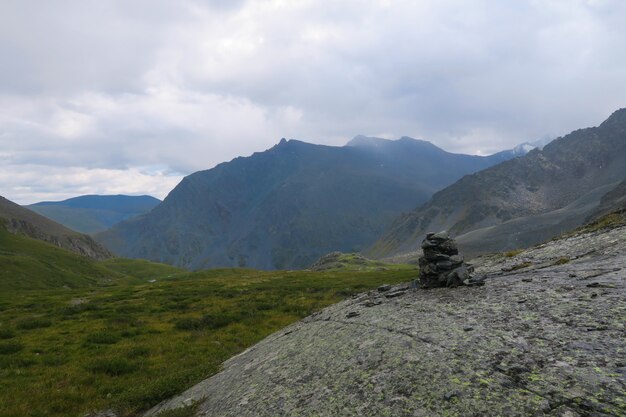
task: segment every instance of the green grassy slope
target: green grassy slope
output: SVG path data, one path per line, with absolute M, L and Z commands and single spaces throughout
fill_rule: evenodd
M 107 282 L 115 278 L 119 278 L 121 274 L 109 269 L 90 259 L 56 247 L 47 243 L 23 236 L 11 234 L 0 226 L 0 292 L 4 294 L 10 291 L 30 289 L 34 290 L 57 287 L 83 287 Z
M 96 261 L 38 240 L 10 233 L 0 226 L 0 292 L 7 293 L 18 290 L 36 290 L 67 287 L 76 288 L 109 285 L 117 281 L 130 282 L 140 282 L 148 279 L 165 277 L 182 272 L 184 270 L 166 265 L 141 260 L 111 259 L 103 261 Z
M 91 411 L 113 407 L 123 416 L 133 416 L 219 371 L 222 362 L 279 329 L 347 296 L 386 283 L 404 282 L 415 278 L 416 271 L 337 272 L 285 271 L 262 272 L 248 269 L 225 269 L 190 273 L 170 266 L 141 260 L 116 259 L 94 261 L 27 237 L 13 235 L 0 228 L 0 416 L 82 416 Z
M 394 270 L 415 270 L 417 266 L 409 264 L 396 264 L 386 263 L 381 261 L 368 259 L 357 253 L 349 253 L 333 252 L 322 257 L 307 269 L 315 271 L 371 271 Z

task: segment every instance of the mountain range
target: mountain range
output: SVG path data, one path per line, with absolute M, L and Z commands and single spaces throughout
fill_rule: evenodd
M 103 231 L 124 220 L 146 213 L 159 204 L 160 200 L 150 196 L 106 195 L 85 195 L 60 201 L 45 201 L 26 206 L 27 208 L 78 232 L 90 234 Z
M 184 178 L 162 203 L 145 215 L 119 223 L 107 231 L 95 235 L 96 239 L 118 255 L 153 260 L 193 269 L 216 267 L 243 266 L 264 269 L 304 268 L 330 251 L 356 252 L 373 243 L 398 215 L 424 202 L 436 191 L 452 183 L 464 175 L 475 172 L 516 156 L 516 152 L 508 151 L 485 157 L 449 153 L 428 142 L 405 137 L 395 141 L 358 135 L 344 147 L 315 145 L 295 140 L 283 140 L 269 150 L 238 158 L 211 169 L 194 173 Z
M 93 259 L 105 259 L 112 256 L 110 252 L 88 236 L 69 229 L 64 226 L 8 200 L 0 195 L 0 225 L 10 233 L 40 240 Z
M 415 251 L 427 232 L 445 230 L 456 236 L 461 249 L 468 255 L 519 248 L 538 243 L 580 225 L 600 211 L 606 212 L 624 203 L 624 180 L 626 176 L 626 108 L 615 112 L 598 127 L 577 130 L 546 145 L 542 150 L 534 149 L 523 157 L 512 159 L 482 171 L 464 177 L 452 185 L 434 194 L 431 200 L 397 219 L 388 232 L 368 251 L 368 255 L 380 258 Z

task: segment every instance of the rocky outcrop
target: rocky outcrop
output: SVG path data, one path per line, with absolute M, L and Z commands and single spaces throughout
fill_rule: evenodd
M 472 268 L 463 262 L 463 258 L 459 253 L 456 243 L 449 236 L 447 232 L 442 232 L 438 233 L 428 233 L 422 243 L 423 256 L 419 258 L 420 276 L 420 287 L 425 288 L 448 287 L 457 287 L 463 285 L 466 280 L 469 280 Z
M 93 259 L 100 260 L 111 258 L 113 255 L 106 249 L 96 242 L 89 236 L 77 233 L 54 235 L 48 234 L 28 221 L 16 219 L 7 219 L 5 222 L 5 228 L 11 233 L 18 234 L 40 240 Z
M 147 415 L 196 403 L 195 415 L 216 417 L 311 416 L 570 416 L 626 416 L 626 361 L 624 357 L 626 325 L 626 226 L 608 230 L 580 233 L 521 252 L 480 258 L 475 264 L 477 274 L 486 274 L 487 286 L 465 288 L 435 288 L 428 291 L 413 290 L 407 286 L 385 287 L 359 295 L 323 310 L 278 332 L 225 363 L 222 371 L 178 396 L 150 410 Z

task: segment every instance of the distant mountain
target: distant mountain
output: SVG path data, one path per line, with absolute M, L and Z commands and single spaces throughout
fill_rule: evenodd
M 25 236 L 43 241 L 73 252 L 95 259 L 103 259 L 111 257 L 111 253 L 87 235 L 81 234 L 67 228 L 49 219 L 10 201 L 3 197 L 0 197 L 0 227 L 2 227 L 11 233 Z
M 240 157 L 209 170 L 197 172 L 183 179 L 161 204 L 146 215 L 120 223 L 108 231 L 96 235 L 97 240 L 119 255 L 149 259 L 194 269 L 210 267 L 243 266 L 265 269 L 307 267 L 321 256 L 333 251 L 354 252 L 373 242 L 400 212 L 406 211 L 425 201 L 436 191 L 452 183 L 462 176 L 483 169 L 501 161 L 505 156 L 483 157 L 448 153 L 430 143 L 405 137 L 395 141 L 358 136 L 343 147 L 314 145 L 295 140 L 284 140 L 270 149 L 245 158 Z
M 531 151 L 535 149 L 542 150 L 544 146 L 554 140 L 546 137 L 532 142 L 524 142 L 515 146 L 514 148 L 507 150 L 502 151 L 490 156 L 490 158 L 496 159 L 500 159 L 500 162 L 525 155 Z
M 454 184 L 436 193 L 429 202 L 397 219 L 393 225 L 368 253 L 371 256 L 382 257 L 409 252 L 416 249 L 426 233 L 430 231 L 448 230 L 458 238 L 459 246 L 470 254 L 519 248 L 540 242 L 581 224 L 598 208 L 602 197 L 615 188 L 626 176 L 626 108 L 616 112 L 598 127 L 577 130 L 546 145 L 543 150 L 535 149 L 523 157 L 512 159 L 477 173 L 465 176 Z
M 86 195 L 55 202 L 46 201 L 33 204 L 26 207 L 48 218 L 79 232 L 91 234 L 106 230 L 115 224 L 128 219 L 148 212 L 162 201 L 147 195 L 139 196 L 115 195 Z

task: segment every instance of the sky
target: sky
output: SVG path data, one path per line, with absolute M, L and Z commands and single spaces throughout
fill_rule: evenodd
M 541 138 L 561 136 L 579 128 L 597 125 L 626 103 L 626 2 L 622 0 L 266 0 L 262 1 L 226 0 L 1 0 L 0 9 L 0 194 L 21 204 L 62 199 L 84 194 L 149 194 L 163 199 L 184 175 L 270 148 L 283 137 L 339 147 L 358 134 L 391 138 L 409 136 L 430 141 L 452 153 L 488 154 Z

